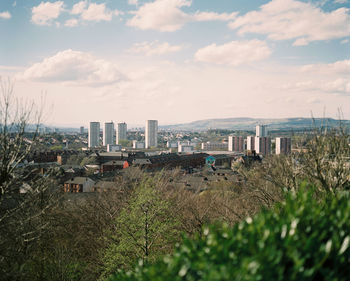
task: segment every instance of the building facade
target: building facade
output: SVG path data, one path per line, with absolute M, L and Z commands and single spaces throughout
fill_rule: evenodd
M 100 144 L 100 122 L 90 122 L 89 130 L 88 135 L 88 146 L 91 147 L 98 147 Z
M 167 148 L 178 148 L 179 144 L 179 142 L 175 142 L 167 141 L 167 146 L 166 144 Z
M 192 152 L 194 151 L 194 147 L 192 145 L 180 144 L 178 147 L 178 152 Z
M 242 151 L 246 150 L 244 148 L 244 138 L 241 136 L 229 136 L 228 141 L 228 151 L 244 152 Z
M 276 140 L 275 145 L 276 143 L 275 152 L 277 154 L 290 154 L 291 152 L 291 138 L 283 137 L 277 137 Z
M 157 147 L 158 143 L 157 141 L 158 125 L 158 121 L 156 120 L 147 120 L 146 124 L 145 135 L 145 144 L 146 148 L 155 147 Z
M 95 183 L 96 182 L 87 177 L 76 177 L 69 180 L 64 183 L 64 192 L 78 193 L 83 192 L 91 192 L 93 191 L 93 187 Z
M 109 122 L 105 123 L 103 134 L 103 145 L 105 146 L 109 145 L 113 145 L 114 143 L 114 123 L 112 122 Z
M 136 141 L 138 140 L 133 140 L 133 148 L 136 149 L 143 149 L 145 148 L 145 144 L 144 142 Z
M 80 134 L 84 134 L 84 126 L 81 126 L 80 129 Z
M 271 154 L 271 139 L 268 137 L 255 137 L 255 149 L 256 153 L 265 156 Z
M 120 144 L 120 141 L 123 140 L 127 140 L 127 125 L 124 121 L 123 123 L 118 123 L 117 128 L 117 139 L 116 137 L 117 144 Z
M 247 151 L 255 151 L 255 137 L 253 136 L 248 136 L 247 139 Z
M 267 125 L 257 125 L 256 128 L 256 137 L 267 137 L 268 133 L 267 129 Z
M 221 142 L 206 142 L 201 144 L 201 149 L 204 150 L 222 150 L 226 150 L 226 152 L 228 148 L 228 144 L 225 142 L 219 143 Z
M 123 146 L 116 144 L 118 145 L 114 145 L 108 144 L 107 147 L 107 152 L 112 152 L 121 151 L 122 147 Z

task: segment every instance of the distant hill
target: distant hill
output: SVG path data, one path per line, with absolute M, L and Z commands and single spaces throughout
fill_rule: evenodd
M 189 123 L 171 125 L 159 126 L 163 129 L 179 130 L 200 131 L 211 129 L 245 130 L 254 130 L 256 125 L 261 124 L 268 125 L 269 130 L 294 129 L 308 129 L 312 128 L 314 121 L 316 126 L 320 126 L 322 124 L 326 124 L 330 127 L 334 127 L 339 125 L 339 120 L 334 119 L 330 118 L 295 118 L 273 119 L 244 118 L 243 118 L 226 118 L 222 119 L 211 119 L 194 121 Z M 350 128 L 350 120 L 342 120 L 342 124 Z

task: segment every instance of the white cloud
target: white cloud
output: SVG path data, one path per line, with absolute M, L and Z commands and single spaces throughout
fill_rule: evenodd
M 97 22 L 102 21 L 111 21 L 113 16 L 113 15 L 118 16 L 123 14 L 123 12 L 116 10 L 112 11 L 107 8 L 105 3 L 98 4 L 96 3 L 89 3 L 86 1 L 81 1 L 72 6 L 71 14 L 78 15 L 80 15 L 81 20 L 89 21 L 93 21 Z
M 331 78 L 333 79 L 328 78 L 328 81 L 322 80 L 322 81 L 315 78 L 313 79 L 315 80 L 302 82 L 293 83 L 289 83 L 283 86 L 284 91 L 285 90 L 293 90 L 299 92 L 303 91 L 320 93 L 320 92 L 324 93 L 339 94 L 350 94 L 350 81 L 346 79 L 342 78 Z
M 83 11 L 81 14 L 82 19 L 88 21 L 110 21 L 112 18 L 112 12 L 107 9 L 106 8 L 105 4 L 103 2 L 102 4 L 90 3 L 87 9 L 83 10 Z
M 344 4 L 348 2 L 347 0 L 334 0 L 333 2 L 337 4 Z
M 266 34 L 270 40 L 282 40 L 295 39 L 294 45 L 299 46 L 306 45 L 310 42 L 315 41 L 326 40 L 345 37 L 350 35 L 350 18 L 349 9 L 343 7 L 330 12 L 325 12 L 320 8 L 311 3 L 307 3 L 293 0 L 272 0 L 268 4 L 262 5 L 258 11 L 252 11 L 238 17 L 228 25 L 233 29 L 238 29 L 238 33 L 241 35 L 248 33 Z
M 116 83 L 126 79 L 125 77 L 114 64 L 104 60 L 95 58 L 95 57 L 88 53 L 68 49 L 64 51 L 59 52 L 53 56 L 46 58 L 42 61 L 33 65 L 18 75 L 17 78 L 21 80 L 25 80 L 45 82 L 65 82 L 73 85 L 82 86 L 96 86 Z
M 76 19 L 70 19 L 66 21 L 64 25 L 68 27 L 73 27 L 78 25 L 78 20 Z
M 62 1 L 57 1 L 55 2 L 41 2 L 39 5 L 32 8 L 32 22 L 38 25 L 51 25 L 53 20 L 58 18 L 60 14 L 63 10 L 64 2 Z
M 332 81 L 327 82 L 322 85 L 321 85 L 320 89 L 327 92 L 333 92 L 337 93 L 350 94 L 350 79 L 347 79 L 339 78 Z
M 156 30 L 164 32 L 172 32 L 181 29 L 186 22 L 197 21 L 214 21 L 212 20 L 224 21 L 233 20 L 237 13 L 221 13 L 221 14 L 213 12 L 197 12 L 193 14 L 186 13 L 180 8 L 191 6 L 192 2 L 191 0 L 156 0 L 153 2 L 148 2 L 141 6 L 138 10 L 129 12 L 135 16 L 128 20 L 127 24 L 142 30 Z
M 81 1 L 73 5 L 73 7 L 71 11 L 71 14 L 80 14 L 85 10 L 87 3 L 86 1 Z
M 303 66 L 301 69 L 302 72 L 315 73 L 322 74 L 327 76 L 332 75 L 349 75 L 350 77 L 350 60 L 344 60 L 342 61 L 338 61 L 333 63 L 327 64 L 312 64 Z
M 1 18 L 4 19 L 10 19 L 11 18 L 11 14 L 7 11 L 3 12 L 0 12 L 0 20 Z
M 305 91 L 329 93 L 346 94 L 350 94 L 350 60 L 345 60 L 327 64 L 315 64 L 305 65 L 300 68 L 299 71 L 301 74 L 298 81 L 293 83 L 289 83 L 285 85 L 285 89 L 290 89 L 300 91 Z
M 349 39 L 345 39 L 340 42 L 341 44 L 345 44 L 349 42 Z
M 265 59 L 270 56 L 271 50 L 264 41 L 254 39 L 249 41 L 234 41 L 221 45 L 212 44 L 203 48 L 198 50 L 195 54 L 195 59 L 199 61 L 225 65 L 231 65 L 235 66 L 255 61 L 259 61 Z
M 231 14 L 225 13 L 221 13 L 221 14 L 213 12 L 196 12 L 193 17 L 195 21 L 213 21 L 211 20 L 226 21 L 232 20 L 236 17 L 237 13 L 238 12 L 229 13 Z
M 143 54 L 147 56 L 157 55 L 161 55 L 169 53 L 177 52 L 183 49 L 185 47 L 182 45 L 171 45 L 167 42 L 161 43 L 157 41 L 153 41 L 155 42 L 149 42 L 135 43 L 128 51 L 128 52 L 136 54 Z
M 143 30 L 151 29 L 155 29 L 161 31 L 166 31 L 168 32 L 175 31 L 181 28 L 184 24 L 190 20 L 190 16 L 183 12 L 180 8 L 186 6 L 190 6 L 192 1 L 184 0 L 157 0 L 150 3 L 146 3 L 143 5 L 136 11 L 130 12 L 135 15 L 126 23 L 130 26 L 136 27 Z

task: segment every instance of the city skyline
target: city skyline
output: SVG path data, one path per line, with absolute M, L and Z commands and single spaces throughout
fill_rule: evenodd
M 0 47 L 0 76 L 15 80 L 15 93 L 22 98 L 32 98 L 39 102 L 44 93 L 49 108 L 45 124 L 56 126 L 88 126 L 87 120 L 120 122 L 124 120 L 132 127 L 143 125 L 146 120 L 159 119 L 159 125 L 184 123 L 204 119 L 237 117 L 274 118 L 324 116 L 337 118 L 339 107 L 342 111 L 345 119 L 350 119 L 350 60 L 350 1 L 342 0 L 303 1 L 289 0 L 253 1 L 152 0 L 92 1 L 56 1 L 19 0 L 15 1 L 0 1 L 0 37 L 5 39 Z

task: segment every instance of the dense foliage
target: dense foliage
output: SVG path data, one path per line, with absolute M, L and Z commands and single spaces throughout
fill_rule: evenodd
M 116 220 L 115 228 L 111 230 L 108 237 L 111 242 L 104 252 L 103 259 L 103 272 L 102 277 L 107 276 L 120 268 L 127 268 L 133 265 L 138 259 L 147 260 L 153 260 L 163 254 L 171 252 L 174 244 L 179 238 L 176 217 L 171 211 L 170 202 L 162 198 L 160 189 L 153 188 L 162 180 L 162 174 L 158 174 L 153 177 L 144 177 L 138 185 L 138 187 L 123 208 Z
M 285 201 L 276 208 L 262 212 L 252 219 L 250 217 L 233 227 L 225 226 L 204 228 L 203 233 L 193 239 L 185 238 L 182 245 L 178 247 L 174 254 L 166 257 L 154 264 L 140 264 L 131 272 L 120 272 L 110 279 L 114 281 L 129 280 L 288 280 L 348 280 L 350 273 L 349 265 L 350 261 L 350 202 L 348 196 L 333 195 L 329 194 L 322 199 L 314 199 L 314 191 L 305 191 L 310 187 L 304 186 L 297 194 L 289 193 Z

